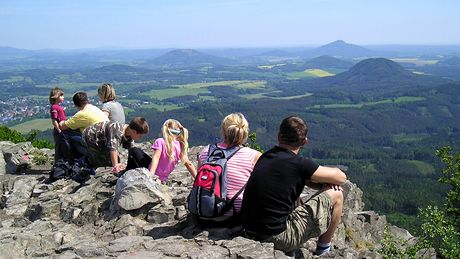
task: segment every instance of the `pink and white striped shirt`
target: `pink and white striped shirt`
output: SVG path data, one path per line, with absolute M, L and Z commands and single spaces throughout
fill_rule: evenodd
M 227 179 L 228 183 L 227 188 L 227 198 L 230 199 L 245 185 L 249 178 L 253 170 L 254 164 L 254 159 L 257 151 L 247 147 L 243 147 L 229 159 L 226 166 L 227 168 Z M 208 156 L 209 144 L 200 152 L 199 157 L 201 164 L 205 163 Z M 244 189 L 236 199 L 235 198 L 234 204 L 236 211 L 239 212 L 241 208 L 242 201 Z M 223 215 L 229 217 L 233 215 L 233 210 L 231 209 Z M 224 143 L 218 143 L 218 147 L 225 148 L 228 146 Z

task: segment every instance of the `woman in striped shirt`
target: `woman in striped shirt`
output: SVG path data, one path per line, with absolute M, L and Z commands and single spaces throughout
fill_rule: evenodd
M 218 143 L 218 147 L 225 148 L 235 146 L 235 145 L 242 146 L 228 161 L 226 165 L 227 171 L 227 178 L 228 182 L 227 189 L 227 198 L 230 199 L 245 185 L 249 178 L 255 164 L 261 155 L 260 152 L 248 147 L 243 147 L 247 140 L 249 133 L 249 125 L 243 114 L 239 113 L 233 113 L 226 116 L 223 120 L 221 126 L 221 133 L 222 141 Z M 198 168 L 205 162 L 208 156 L 208 152 L 209 146 L 205 146 L 199 155 Z M 234 206 L 237 213 L 240 211 L 244 189 L 234 201 Z M 233 216 L 233 210 L 230 210 L 226 212 L 222 218 L 214 219 L 216 221 L 225 221 L 229 219 Z

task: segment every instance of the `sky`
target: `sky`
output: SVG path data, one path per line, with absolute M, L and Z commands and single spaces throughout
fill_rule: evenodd
M 70 49 L 116 47 L 125 48 L 184 48 L 237 47 L 310 46 L 323 45 L 336 40 L 343 40 L 349 43 L 364 45 L 392 44 L 439 45 L 460 44 L 460 1 L 456 0 L 286 0 L 282 1 L 262 0 L 80 0 L 0 0 L 0 46 L 5 46 L 28 49 Z

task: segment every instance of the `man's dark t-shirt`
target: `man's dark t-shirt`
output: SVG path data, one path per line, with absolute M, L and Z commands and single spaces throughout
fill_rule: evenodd
M 283 232 L 286 228 L 286 223 L 288 216 L 293 210 L 297 199 L 303 190 L 306 180 L 309 180 L 319 165 L 310 159 L 303 158 L 289 150 L 276 146 L 261 156 L 256 164 L 245 189 L 242 205 L 243 225 L 245 229 L 254 232 L 265 235 L 275 235 Z

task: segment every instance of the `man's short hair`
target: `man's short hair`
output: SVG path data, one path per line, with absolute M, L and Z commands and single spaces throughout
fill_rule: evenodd
M 129 124 L 129 128 L 130 128 L 135 131 L 139 134 L 147 134 L 149 131 L 149 126 L 145 118 L 141 117 L 134 117 Z
M 298 147 L 302 146 L 305 142 L 303 141 L 306 139 L 308 131 L 308 127 L 306 123 L 301 117 L 291 116 L 286 118 L 281 122 L 279 130 L 278 137 L 280 144 L 285 144 L 294 147 Z
M 74 105 L 78 107 L 82 107 L 89 103 L 88 97 L 86 93 L 84 92 L 76 92 L 73 97 L 73 101 Z

